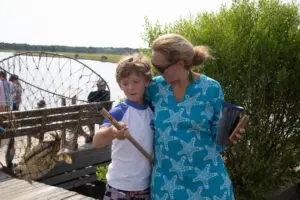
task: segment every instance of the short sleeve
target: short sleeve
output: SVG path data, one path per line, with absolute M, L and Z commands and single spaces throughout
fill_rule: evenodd
M 117 121 L 121 121 L 128 107 L 126 104 L 122 103 L 112 108 L 109 112 L 110 115 Z M 106 127 L 111 126 L 111 123 L 109 122 L 105 119 L 104 119 L 102 124 L 101 127 Z

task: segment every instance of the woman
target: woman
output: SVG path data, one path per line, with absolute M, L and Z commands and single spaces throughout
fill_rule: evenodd
M 233 188 L 215 142 L 217 130 L 217 124 L 220 118 L 223 103 L 224 99 L 221 87 L 219 83 L 203 74 L 195 73 L 191 71 L 192 67 L 197 66 L 210 57 L 207 48 L 202 46 L 197 47 L 193 47 L 191 43 L 181 36 L 174 34 L 166 34 L 155 40 L 152 45 L 152 65 L 163 75 L 154 78 L 151 85 L 149 87 L 147 96 L 154 106 L 154 118 L 155 136 L 154 140 L 155 156 L 151 187 L 152 199 L 234 199 Z

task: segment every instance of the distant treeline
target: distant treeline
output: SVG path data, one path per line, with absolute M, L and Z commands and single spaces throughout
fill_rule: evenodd
M 139 52 L 139 49 L 128 48 L 124 48 L 104 47 L 76 47 L 64 46 L 52 45 L 48 46 L 44 45 L 30 45 L 26 44 L 6 43 L 0 43 L 0 50 L 4 50 L 23 51 L 37 51 L 58 52 L 67 52 L 88 53 L 93 53 L 114 54 L 127 54 Z

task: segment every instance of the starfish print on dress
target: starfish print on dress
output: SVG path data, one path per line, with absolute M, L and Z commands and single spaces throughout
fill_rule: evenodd
M 172 125 L 173 130 L 176 131 L 177 131 L 177 129 L 178 123 L 185 122 L 189 121 L 189 119 L 182 116 L 182 114 L 184 110 L 182 108 L 177 112 L 175 112 L 171 110 L 169 110 L 169 115 L 171 116 L 163 121 L 164 125 L 166 123 L 171 123 Z
M 158 88 L 158 93 L 154 96 L 159 96 L 163 98 L 161 99 L 164 99 L 167 104 L 168 102 L 168 97 L 170 93 L 169 91 L 170 85 L 165 85 L 165 86 L 161 84 L 158 84 L 159 90 Z
M 214 195 L 213 198 L 213 200 L 225 200 L 228 198 L 226 198 L 227 196 L 227 192 L 224 192 L 222 197 L 220 198 Z
M 205 156 L 204 161 L 208 160 L 212 160 L 213 164 L 216 166 L 218 162 L 218 156 L 219 154 L 217 150 L 216 146 L 208 147 L 210 146 L 205 145 L 205 147 L 208 153 L 206 157 Z
M 200 95 L 200 93 L 197 94 L 192 97 L 189 97 L 189 95 L 186 95 L 186 100 L 178 104 L 178 106 L 185 107 L 187 113 L 189 116 L 191 112 L 191 108 L 194 106 L 196 106 L 204 104 L 202 101 L 197 101 L 197 99 Z
M 157 140 L 160 144 L 163 143 L 166 150 L 168 150 L 168 143 L 171 141 L 176 141 L 177 139 L 176 137 L 172 136 L 170 136 L 171 127 L 167 127 L 165 131 L 162 131 L 162 130 L 158 128 L 158 132 L 160 133 L 158 138 Z
M 156 116 L 159 112 L 163 111 L 168 110 L 167 108 L 162 106 L 162 103 L 163 99 L 161 98 L 160 97 L 159 101 L 154 104 L 155 109 L 154 109 L 156 113 Z
M 193 182 L 196 182 L 201 181 L 203 184 L 205 189 L 209 189 L 209 183 L 208 185 L 209 180 L 218 175 L 218 173 L 211 173 L 209 172 L 210 168 L 210 165 L 206 165 L 206 167 L 202 170 L 201 170 L 197 168 L 195 170 L 197 174 L 197 175 L 193 180 Z
M 168 198 L 168 194 L 164 194 L 162 198 L 161 198 L 157 195 L 155 195 L 155 200 L 167 200 Z
M 220 100 L 223 101 L 224 100 L 224 96 L 221 87 L 218 92 L 218 96 L 217 96 L 213 98 L 214 103 L 218 103 L 216 102 Z
M 177 178 L 178 177 L 174 176 L 173 177 L 170 181 L 165 177 L 167 176 L 163 176 L 164 181 L 164 185 L 161 188 L 161 190 L 166 190 L 168 193 L 170 197 L 170 199 L 174 199 L 174 191 L 177 190 L 181 190 L 185 188 L 182 186 L 178 186 L 176 183 Z
M 193 161 L 193 154 L 196 152 L 203 150 L 203 148 L 195 146 L 196 138 L 192 138 L 190 142 L 189 143 L 185 142 L 182 139 L 180 142 L 183 148 L 181 148 L 183 149 L 176 154 L 179 155 L 186 155 L 190 163 L 191 162 Z
M 201 112 L 201 116 L 202 115 L 206 116 L 207 119 L 211 119 L 213 115 L 214 111 L 214 109 L 212 105 L 208 102 L 206 102 L 206 105 L 204 111 Z
M 197 139 L 199 139 L 200 141 L 201 137 L 201 132 L 204 131 L 202 132 L 207 132 L 207 129 L 206 128 L 202 128 L 204 125 L 206 121 L 205 119 L 202 119 L 201 124 L 199 124 L 195 121 L 193 120 L 191 121 L 192 127 L 187 130 L 187 133 L 195 132 Z
M 182 174 L 187 171 L 192 170 L 193 170 L 193 167 L 189 166 L 185 166 L 184 163 L 186 159 L 185 157 L 181 157 L 180 161 L 178 161 L 178 162 L 173 159 L 171 159 L 172 166 L 173 167 L 169 169 L 169 172 L 175 172 L 177 173 L 179 178 L 181 179 L 179 180 L 183 180 L 183 176 Z
M 162 152 L 163 146 L 159 145 L 161 146 L 155 146 L 155 156 L 157 159 L 157 164 L 159 168 L 161 168 L 161 164 L 162 160 L 170 158 L 168 156 L 163 153 Z
M 201 196 L 203 188 L 201 187 L 200 186 L 196 192 L 192 192 L 189 188 L 187 191 L 189 197 L 187 198 L 190 200 L 209 200 L 211 199 L 207 197 L 203 197 Z
M 231 181 L 228 176 L 228 175 L 222 173 L 221 175 L 224 181 L 223 185 L 220 186 L 220 188 L 221 190 L 226 189 L 229 195 L 230 193 L 231 185 Z
M 208 94 L 207 93 L 207 90 L 210 88 L 214 87 L 219 88 L 218 84 L 216 84 L 216 83 L 213 79 L 206 77 L 208 78 L 201 83 L 202 84 L 198 84 L 194 87 L 197 88 L 201 88 L 203 96 L 204 95 Z
M 159 177 L 162 175 L 160 174 L 162 173 L 158 172 L 158 168 L 160 168 L 159 164 L 158 164 L 154 166 L 153 171 L 152 173 L 155 174 L 155 177 Z

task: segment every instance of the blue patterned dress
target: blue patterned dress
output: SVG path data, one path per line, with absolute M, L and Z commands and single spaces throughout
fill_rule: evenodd
M 147 91 L 147 96 L 151 101 L 154 107 L 154 119 L 155 135 L 154 139 L 155 155 L 154 167 L 152 172 L 151 193 L 152 199 L 159 200 L 159 199 L 196 200 L 230 200 L 234 199 L 233 188 L 231 182 L 219 153 L 219 149 L 216 145 L 215 141 L 217 130 L 217 123 L 220 118 L 223 103 L 224 99 L 221 86 L 218 82 L 202 74 L 199 79 L 187 87 L 186 93 L 181 102 L 176 102 L 171 86 L 160 76 L 154 78 Z

